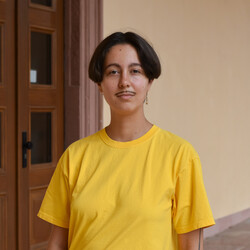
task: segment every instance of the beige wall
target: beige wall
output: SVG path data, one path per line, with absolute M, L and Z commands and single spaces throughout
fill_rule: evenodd
M 104 0 L 104 36 L 119 30 L 124 31 L 133 30 L 147 38 L 153 45 L 160 57 L 163 70 L 162 75 L 154 84 L 149 95 L 149 104 L 146 108 L 147 117 L 154 123 L 165 129 L 175 133 L 191 142 L 199 153 L 203 164 L 203 171 L 206 188 L 215 218 L 223 217 L 250 207 L 250 180 L 250 58 L 250 0 L 236 0 L 191 0 L 187 1 L 181 0 Z M 109 113 L 107 105 L 104 105 L 104 126 L 109 123 Z

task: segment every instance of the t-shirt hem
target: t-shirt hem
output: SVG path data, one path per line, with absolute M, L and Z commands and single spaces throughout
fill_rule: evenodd
M 197 222 L 199 223 L 194 224 L 181 227 L 176 228 L 177 235 L 178 234 L 182 234 L 190 232 L 196 230 L 200 228 L 204 228 L 209 227 L 215 225 L 215 222 L 213 218 L 205 220 L 201 221 Z
M 37 215 L 40 218 L 54 225 L 65 228 L 69 228 L 69 227 L 68 223 L 64 222 L 61 221 L 47 214 L 40 211 L 39 211 Z

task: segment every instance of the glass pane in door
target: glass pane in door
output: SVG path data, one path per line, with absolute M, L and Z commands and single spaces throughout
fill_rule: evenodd
M 49 34 L 31 31 L 31 60 L 30 79 L 30 83 L 33 84 L 39 84 L 50 85 L 52 84 L 51 76 L 52 68 L 51 70 L 52 60 L 51 49 L 52 39 L 51 34 Z
M 52 0 L 31 0 L 32 3 L 38 4 L 51 7 L 52 5 Z
M 47 163 L 52 161 L 51 142 L 51 130 L 52 126 L 51 121 L 51 112 L 31 112 L 31 139 L 33 146 L 31 152 L 31 164 L 36 164 Z

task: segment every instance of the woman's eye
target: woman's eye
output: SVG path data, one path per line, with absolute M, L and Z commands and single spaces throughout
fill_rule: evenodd
M 138 69 L 134 69 L 133 68 L 132 73 L 137 74 L 142 72 Z
M 115 75 L 119 73 L 117 70 L 112 70 L 108 73 L 111 75 Z

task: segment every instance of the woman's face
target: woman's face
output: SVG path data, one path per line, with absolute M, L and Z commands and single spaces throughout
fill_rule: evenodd
M 143 105 L 144 101 L 152 83 L 146 76 L 144 70 L 143 70 L 136 51 L 135 48 L 128 44 L 119 44 L 114 46 L 113 46 L 107 54 L 104 62 L 103 79 L 99 87 L 111 109 L 111 115 L 113 112 L 117 112 L 121 114 L 128 114 L 132 112 L 143 112 Z

